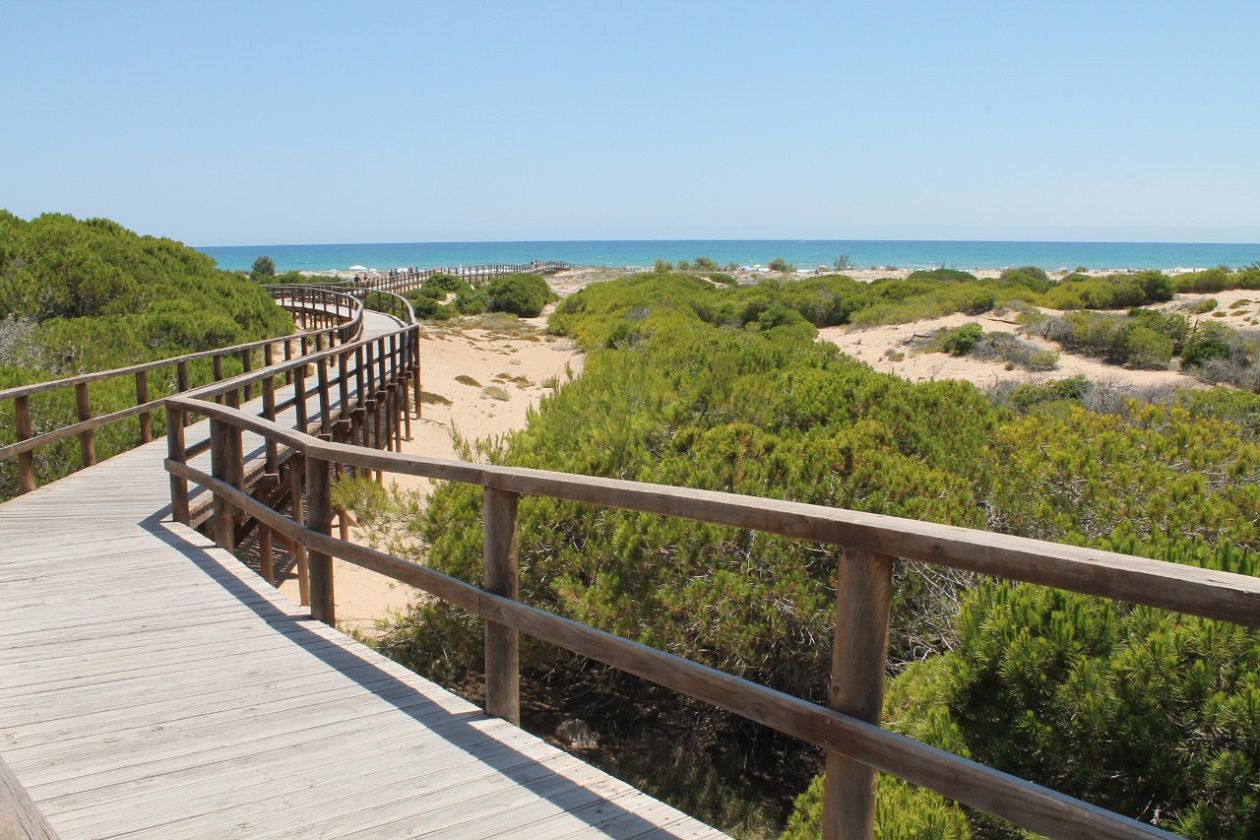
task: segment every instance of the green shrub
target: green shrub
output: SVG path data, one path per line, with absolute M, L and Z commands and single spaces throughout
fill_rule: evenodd
M 1214 310 L 1219 306 L 1218 301 L 1214 298 L 1207 298 L 1200 301 L 1193 307 L 1192 311 L 1196 314 L 1205 314 Z
M 1182 352 L 1182 362 L 1186 367 L 1201 366 L 1213 359 L 1228 358 L 1231 350 L 1230 341 L 1232 330 L 1225 325 L 1212 322 L 1200 322 L 1189 334 Z
M 457 294 L 461 291 L 469 288 L 468 283 L 458 276 L 443 272 L 438 272 L 425 279 L 421 287 L 425 295 L 440 300 L 453 293 Z
M 1005 269 L 1001 274 L 999 279 L 1002 284 L 1021 286 L 1037 292 L 1044 292 L 1053 286 L 1053 282 L 1044 270 L 1033 266 L 1026 266 L 1015 268 Z
M 455 310 L 449 305 L 441 304 L 436 300 L 423 294 L 420 294 L 411 299 L 415 316 L 422 320 L 447 320 L 455 315 Z
M 980 324 L 972 322 L 960 326 L 947 331 L 940 339 L 941 350 L 955 356 L 963 356 L 968 354 L 980 341 L 984 336 L 984 331 Z
M 1140 369 L 1162 370 L 1167 368 L 1173 355 L 1173 343 L 1171 339 L 1145 326 L 1131 324 L 1116 333 L 1116 342 L 1115 355 L 1128 367 Z
M 708 274 L 708 279 L 713 282 L 728 286 L 737 286 L 738 282 L 735 277 L 734 277 L 729 274 L 718 272 Z
M 1128 315 L 1130 322 L 1138 324 L 1154 331 L 1168 338 L 1172 343 L 1172 354 L 1180 354 L 1190 330 L 1190 320 L 1183 315 L 1156 310 L 1136 308 L 1129 311 Z
M 776 257 L 770 261 L 768 268 L 772 271 L 782 273 L 792 273 L 796 271 L 795 267 L 784 259 L 780 257 Z
M 699 271 L 714 272 L 718 271 L 720 267 L 715 261 L 708 257 L 700 256 L 693 261 L 694 268 Z
M 656 273 L 667 273 L 673 270 L 673 264 L 669 261 L 661 259 L 657 259 L 654 263 L 653 270 Z
M 554 297 L 545 279 L 539 275 L 516 273 L 494 279 L 489 286 L 488 295 L 488 306 L 490 311 L 511 313 L 523 317 L 534 317 L 540 314 L 547 303 Z
M 458 292 L 455 299 L 455 306 L 459 313 L 465 315 L 478 315 L 488 311 L 489 303 L 489 297 L 485 289 L 476 289 L 468 288 Z
M 906 279 L 911 280 L 924 280 L 958 282 L 977 282 L 975 275 L 959 270 L 946 268 L 942 266 L 935 269 L 922 269 L 911 272 Z
M 263 255 L 256 258 L 253 263 L 250 272 L 250 278 L 256 282 L 270 282 L 270 278 L 274 277 L 276 270 L 273 260 L 268 256 Z

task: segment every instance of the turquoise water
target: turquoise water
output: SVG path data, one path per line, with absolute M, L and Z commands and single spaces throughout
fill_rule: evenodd
M 723 265 L 734 262 L 742 266 L 763 265 L 780 256 L 802 269 L 831 264 L 845 254 L 855 267 L 945 267 L 995 269 L 1018 265 L 1036 265 L 1052 271 L 1061 268 L 1203 268 L 1217 265 L 1240 266 L 1260 260 L 1260 244 L 1052 242 L 1033 241 L 789 240 L 631 240 L 623 241 L 568 241 L 346 244 L 199 247 L 227 270 L 248 269 L 257 255 L 270 255 L 279 270 L 347 270 L 356 265 L 382 270 L 406 266 L 426 267 L 528 262 L 532 260 L 562 260 L 584 265 L 650 267 L 657 258 L 673 261 L 708 256 Z

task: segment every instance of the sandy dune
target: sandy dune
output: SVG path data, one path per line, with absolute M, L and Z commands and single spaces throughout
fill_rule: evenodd
M 985 388 L 1004 382 L 1045 382 L 1081 375 L 1096 381 L 1113 383 L 1137 391 L 1166 386 L 1201 386 L 1200 381 L 1177 371 L 1132 370 L 1104 363 L 1096 359 L 1060 351 L 1059 367 L 1050 371 L 1032 372 L 1018 368 L 1007 370 L 1002 361 L 988 361 L 936 352 L 918 352 L 909 347 L 916 335 L 923 336 L 941 328 L 953 328 L 969 322 L 979 322 L 986 332 L 1017 333 L 1017 326 L 1008 319 L 990 315 L 974 316 L 955 314 L 948 316 L 906 324 L 888 325 L 866 328 L 835 327 L 820 329 L 819 338 L 837 345 L 845 352 L 870 365 L 877 371 L 894 374 L 912 381 L 929 381 L 945 379 L 961 379 Z M 1060 350 L 1058 345 L 1040 339 L 1023 337 L 1027 341 L 1042 348 Z M 888 356 L 889 352 L 905 354 L 898 362 Z

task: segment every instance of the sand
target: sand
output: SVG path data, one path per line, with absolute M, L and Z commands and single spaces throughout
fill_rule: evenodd
M 468 440 L 493 438 L 524 427 L 528 411 L 550 392 L 549 379 L 562 382 L 582 371 L 583 356 L 570 340 L 545 335 L 546 315 L 533 319 L 517 319 L 500 316 L 461 319 L 422 326 L 422 392 L 427 395 L 420 420 L 412 420 L 412 440 L 404 442 L 404 453 L 443 458 L 457 458 L 451 430 Z M 387 622 L 425 593 L 344 561 L 334 560 L 334 583 L 338 626 L 368 637 L 379 634 L 381 622 Z M 405 476 L 386 476 L 386 484 L 425 496 L 432 490 L 429 481 Z M 299 600 L 296 577 L 283 581 L 280 590 L 295 603 Z M 368 535 L 353 527 L 350 539 L 366 544 Z
M 1017 335 L 1017 326 L 1001 316 L 953 314 L 948 316 L 905 324 L 879 326 L 867 328 L 832 327 L 819 330 L 819 339 L 833 343 L 850 355 L 868 364 L 877 371 L 897 375 L 915 382 L 949 379 L 965 380 L 981 387 L 989 387 L 1005 382 L 1045 382 L 1081 375 L 1098 382 L 1112 383 L 1130 390 L 1139 391 L 1168 386 L 1201 386 L 1200 381 L 1177 371 L 1128 370 L 1087 357 L 1062 351 L 1057 344 L 1037 338 L 1019 336 L 1024 340 L 1041 348 L 1060 350 L 1059 366 L 1055 370 L 1033 372 L 1018 368 L 1006 370 L 1003 361 L 988 361 L 936 352 L 921 352 L 910 348 L 915 336 L 924 336 L 938 329 L 956 327 L 969 322 L 980 323 L 986 333 L 1005 332 Z M 895 361 L 887 356 L 889 352 L 905 354 L 903 360 Z

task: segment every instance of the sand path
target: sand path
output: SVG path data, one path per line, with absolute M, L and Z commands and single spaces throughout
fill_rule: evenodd
M 584 357 L 570 340 L 545 335 L 546 315 L 531 320 L 490 316 L 422 326 L 422 388 L 425 398 L 421 420 L 412 422 L 413 438 L 402 445 L 405 453 L 443 458 L 457 458 L 451 430 L 468 440 L 492 438 L 524 427 L 529 409 L 550 392 L 549 381 L 563 382 L 581 373 Z M 334 560 L 334 579 L 338 626 L 366 636 L 376 635 L 379 622 L 387 621 L 424 594 L 418 590 L 341 560 Z M 386 476 L 386 483 L 404 490 L 415 490 L 423 496 L 431 491 L 430 481 L 404 476 Z M 296 603 L 299 599 L 296 577 L 282 581 L 281 592 Z M 357 528 L 351 528 L 351 539 L 366 544 L 368 538 Z

